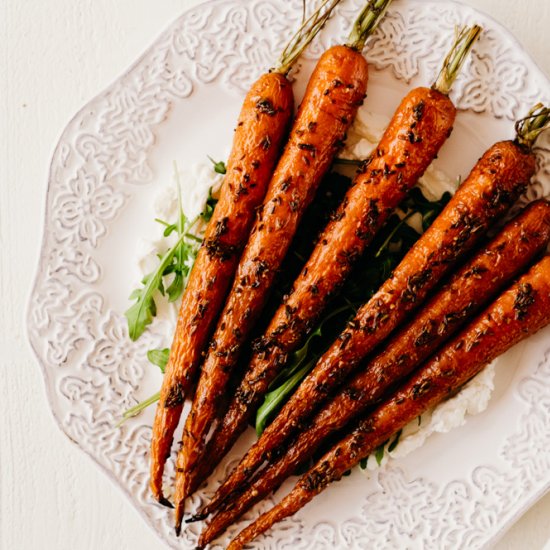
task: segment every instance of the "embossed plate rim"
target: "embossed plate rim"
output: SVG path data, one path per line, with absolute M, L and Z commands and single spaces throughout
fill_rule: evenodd
M 80 447 L 79 442 L 72 437 L 64 427 L 57 411 L 54 400 L 54 393 L 46 366 L 39 354 L 30 332 L 31 328 L 31 316 L 32 302 L 38 288 L 39 278 L 46 264 L 46 259 L 43 255 L 43 251 L 46 244 L 48 223 L 51 208 L 49 203 L 55 160 L 58 156 L 62 143 L 62 138 L 68 127 L 80 117 L 89 105 L 103 96 L 120 81 L 131 74 L 163 39 L 169 35 L 171 29 L 190 12 L 197 9 L 226 4 L 225 0 L 210 0 L 183 12 L 176 20 L 171 22 L 131 65 L 107 86 L 87 102 L 69 121 L 59 136 L 57 145 L 54 149 L 48 173 L 48 185 L 44 195 L 45 207 L 42 211 L 42 236 L 38 262 L 30 293 L 28 298 L 26 312 L 26 327 L 28 340 L 32 351 L 40 365 L 45 381 L 45 387 L 48 403 L 55 420 L 59 427 L 76 446 Z M 550 86 L 547 76 L 525 50 L 514 36 L 494 18 L 456 0 L 445 0 L 438 5 L 453 4 L 461 8 L 466 8 L 473 13 L 477 12 L 485 18 L 491 21 L 495 28 L 509 39 L 515 49 L 527 59 L 531 65 L 530 70 L 535 70 L 539 72 L 539 76 Z M 116 475 L 92 455 L 85 451 L 96 465 L 108 474 L 108 478 L 119 487 L 157 535 L 160 536 L 151 519 L 141 507 L 135 505 L 132 495 L 126 486 L 122 485 Z M 527 509 L 550 488 L 550 482 L 545 487 L 533 494 L 513 515 L 493 536 L 488 543 L 493 542 L 502 534 L 517 517 Z M 433 0 L 415 0 L 421 3 L 433 3 Z

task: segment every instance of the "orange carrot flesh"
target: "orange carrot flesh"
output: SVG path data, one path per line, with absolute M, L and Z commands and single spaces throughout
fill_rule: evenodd
M 248 476 L 257 469 L 271 451 L 275 451 L 307 419 L 363 360 L 417 307 L 423 302 L 429 292 L 467 251 L 471 249 L 491 224 L 505 213 L 525 188 L 535 170 L 535 157 L 529 152 L 512 142 L 500 142 L 491 147 L 485 154 L 432 225 L 409 251 L 390 277 L 379 290 L 358 312 L 355 318 L 321 358 L 280 412 L 249 451 L 232 477 Z M 226 416 L 221 430 L 229 423 Z
M 150 485 L 155 499 L 166 504 L 162 489 L 164 465 L 170 453 L 174 433 L 180 418 L 184 397 L 191 389 L 202 354 L 211 334 L 237 267 L 240 254 L 254 220 L 256 208 L 261 204 L 287 132 L 293 109 L 293 95 L 290 82 L 281 74 L 269 73 L 262 76 L 253 84 L 244 101 L 234 136 L 232 151 L 227 163 L 227 172 L 223 182 L 218 203 L 206 229 L 204 242 L 198 254 L 182 299 L 177 325 L 163 382 L 153 428 L 151 451 Z
M 216 433 L 216 452 L 208 452 L 211 458 L 221 459 L 244 430 L 272 381 L 288 356 L 310 331 L 332 297 L 344 282 L 356 263 L 389 216 L 415 184 L 435 157 L 452 130 L 456 109 L 448 97 L 433 89 L 418 88 L 411 91 L 402 101 L 376 149 L 356 178 L 330 223 L 318 239 L 318 243 L 288 297 L 276 312 L 265 334 L 260 341 L 229 409 L 228 417 L 232 423 L 225 421 L 223 433 Z
M 267 457 L 271 463 L 258 473 L 252 484 L 247 477 L 236 478 L 233 474 L 224 484 L 225 491 L 216 493 L 221 495 L 240 489 L 244 491 L 242 495 L 229 496 L 223 503 L 223 509 L 215 516 L 201 536 L 201 545 L 208 543 L 245 511 L 276 488 L 301 465 L 307 461 L 330 435 L 346 426 L 352 419 L 377 403 L 391 387 L 408 375 L 425 360 L 518 273 L 524 271 L 531 261 L 546 248 L 550 240 L 550 202 L 543 200 L 533 203 L 503 228 L 501 232 L 458 271 L 430 300 L 411 322 L 390 339 L 382 351 L 317 414 L 309 425 L 288 448 L 278 448 L 279 457 Z M 212 512 L 221 501 L 212 499 L 207 511 Z M 245 460 L 239 467 L 245 470 L 249 466 Z M 246 487 L 240 487 L 246 480 Z
M 546 256 L 450 342 L 391 397 L 371 414 L 366 416 L 351 433 L 335 446 L 306 474 L 301 478 L 293 490 L 277 505 L 240 533 L 227 548 L 231 550 L 238 550 L 279 521 L 295 513 L 333 482 L 339 480 L 345 472 L 356 465 L 364 457 L 372 453 L 379 445 L 421 414 L 450 395 L 483 369 L 487 364 L 517 343 L 550 323 L 550 256 Z
M 235 366 L 240 351 L 264 306 L 275 275 L 285 256 L 304 211 L 311 201 L 322 178 L 330 166 L 335 154 L 343 142 L 347 130 L 365 96 L 368 73 L 366 60 L 359 52 L 344 46 L 335 46 L 326 51 L 320 58 L 311 77 L 284 151 L 269 186 L 268 191 L 239 264 L 233 285 L 220 318 L 203 366 L 192 409 L 184 430 L 183 445 L 178 458 L 176 482 L 176 502 L 179 506 L 196 485 L 191 476 L 203 454 L 206 435 L 217 415 L 222 395 Z

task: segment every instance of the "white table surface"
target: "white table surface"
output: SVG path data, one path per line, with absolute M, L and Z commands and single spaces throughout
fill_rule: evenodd
M 0 297 L 0 550 L 48 549 L 63 550 L 111 549 L 152 550 L 164 547 L 119 492 L 57 428 L 47 407 L 41 374 L 28 346 L 23 325 L 25 306 L 38 255 L 48 165 L 56 142 L 67 121 L 81 106 L 115 79 L 154 39 L 175 18 L 199 0 L 1 0 L 0 5 L 0 91 L 1 151 L 0 174 Z M 546 0 L 465 0 L 492 15 L 510 28 L 546 72 L 550 73 L 550 48 L 547 41 L 550 24 L 550 2 Z M 547 495 L 511 528 L 497 545 L 498 550 L 550 548 L 550 495 Z

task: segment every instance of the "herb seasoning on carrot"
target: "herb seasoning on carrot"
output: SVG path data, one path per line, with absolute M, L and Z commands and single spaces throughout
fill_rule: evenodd
M 277 271 L 283 262 L 304 212 L 312 200 L 323 177 L 329 169 L 366 94 L 368 71 L 367 63 L 361 52 L 366 39 L 383 15 L 390 0 L 371 0 L 361 13 L 359 26 L 354 27 L 354 42 L 349 45 L 332 47 L 321 56 L 311 76 L 282 157 L 279 162 L 238 267 L 234 283 L 223 310 L 204 362 L 193 405 L 184 429 L 183 444 L 178 457 L 176 481 L 176 526 L 180 525 L 185 498 L 196 489 L 201 480 L 198 467 L 205 457 L 210 463 L 213 456 L 204 457 L 206 438 L 220 412 L 223 396 L 236 365 L 241 350 L 265 305 Z
M 185 396 L 192 388 L 201 359 L 234 277 L 243 245 L 248 238 L 257 209 L 263 200 L 288 129 L 293 109 L 293 97 L 291 84 L 286 76 L 299 55 L 317 34 L 340 0 L 325 0 L 319 9 L 302 25 L 285 50 L 277 68 L 261 76 L 251 87 L 244 101 L 235 132 L 233 144 L 220 194 L 220 198 L 206 229 L 204 241 L 199 251 L 184 294 L 161 390 L 154 423 L 151 447 L 151 488 L 156 500 L 170 506 L 169 501 L 163 496 L 162 483 L 165 462 L 170 453 L 174 433 L 181 415 Z
M 215 516 L 201 536 L 200 544 L 205 545 L 219 535 L 222 530 L 253 505 L 275 489 L 300 466 L 313 456 L 322 443 L 369 407 L 374 406 L 386 393 L 432 354 L 472 316 L 519 273 L 525 270 L 531 261 L 546 248 L 550 240 L 550 203 L 544 199 L 533 203 L 503 228 L 496 237 L 473 256 L 429 301 L 413 320 L 388 341 L 383 350 L 372 360 L 314 417 L 312 421 L 283 452 L 274 454 L 264 469 L 259 471 L 252 483 L 247 479 L 247 487 L 239 487 L 244 493 L 234 492 L 223 504 L 223 509 Z
M 417 88 L 409 93 L 398 108 L 380 142 L 358 176 L 333 219 L 321 236 L 315 249 L 288 298 L 274 316 L 265 335 L 258 344 L 251 363 L 220 427 L 214 435 L 207 459 L 218 458 L 226 452 L 246 427 L 247 422 L 290 352 L 295 349 L 303 337 L 313 328 L 319 314 L 353 268 L 357 260 L 391 212 L 403 199 L 434 158 L 450 133 L 455 119 L 456 109 L 447 95 L 481 30 L 478 26 L 462 29 L 454 42 L 436 82 L 431 88 Z M 385 308 L 381 296 L 372 299 L 377 302 L 370 305 L 370 325 L 368 350 L 379 342 L 419 300 L 415 295 L 424 285 L 433 286 L 448 263 L 436 267 L 432 276 L 430 265 L 411 273 L 415 266 L 413 261 L 406 270 L 410 278 L 406 281 L 408 299 L 400 306 L 395 303 L 401 281 L 396 280 Z M 293 423 L 282 428 L 276 419 L 278 428 L 269 429 L 245 458 L 247 465 L 240 465 L 231 478 L 245 479 L 244 470 L 253 472 L 263 460 L 264 444 L 272 438 L 281 441 L 293 428 Z M 351 330 L 343 332 L 333 351 L 335 365 L 330 367 L 332 374 L 317 387 L 316 400 L 329 392 L 325 385 L 336 384 L 355 363 L 340 369 L 338 355 L 347 346 L 352 334 Z M 294 419 L 309 409 L 310 396 L 297 407 L 293 397 L 290 401 L 296 409 Z M 224 498 L 230 484 L 219 489 L 214 501 Z M 469 239 L 464 227 L 465 243 Z M 314 284 L 317 292 L 310 292 Z M 377 328 L 385 324 L 390 328 Z M 303 392 L 298 399 L 305 399 Z
M 297 512 L 332 482 L 338 480 L 364 457 L 370 454 L 393 434 L 427 410 L 448 397 L 479 372 L 490 362 L 516 344 L 550 323 L 550 256 L 546 256 L 498 298 L 417 372 L 399 390 L 372 413 L 364 417 L 353 431 L 319 460 L 299 481 L 293 490 L 278 504 L 241 532 L 228 546 L 228 550 L 238 550 L 279 521 Z

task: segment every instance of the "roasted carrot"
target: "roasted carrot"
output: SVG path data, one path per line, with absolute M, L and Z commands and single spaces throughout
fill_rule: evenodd
M 534 258 L 544 250 L 550 241 L 550 203 L 544 199 L 531 204 L 503 228 L 495 238 L 475 254 L 428 302 L 413 320 L 388 341 L 383 350 L 316 415 L 313 420 L 289 447 L 269 458 L 271 463 L 258 473 L 252 484 L 248 479 L 241 495 L 233 493 L 223 504 L 223 509 L 212 520 L 201 536 L 199 543 L 202 547 L 215 538 L 239 516 L 277 487 L 300 466 L 312 457 L 321 444 L 333 433 L 343 428 L 354 418 L 377 403 L 387 392 L 431 355 L 470 318 L 518 274 L 524 271 Z M 236 490 L 237 486 L 229 486 L 226 481 L 226 490 Z M 208 509 L 214 509 L 217 503 L 211 502 Z
M 196 372 L 235 273 L 243 246 L 248 238 L 257 209 L 263 200 L 287 133 L 293 110 L 293 98 L 292 87 L 286 75 L 299 55 L 315 36 L 340 0 L 325 0 L 318 11 L 298 30 L 283 53 L 276 69 L 261 76 L 251 87 L 245 98 L 238 121 L 218 204 L 206 229 L 203 245 L 199 251 L 183 297 L 154 422 L 151 446 L 150 484 L 153 494 L 158 501 L 170 507 L 169 501 L 163 496 L 162 483 L 165 462 L 170 453 L 174 433 L 181 415 L 184 398 L 194 385 Z
M 243 345 L 255 324 L 265 304 L 271 285 L 292 241 L 301 218 L 345 138 L 345 134 L 365 96 L 368 73 L 367 62 L 359 50 L 379 19 L 390 0 L 378 0 L 377 13 L 363 29 L 356 43 L 349 46 L 334 46 L 321 56 L 312 74 L 292 128 L 288 142 L 271 181 L 264 201 L 239 264 L 233 285 L 219 320 L 203 365 L 192 408 L 185 425 L 182 447 L 178 457 L 176 482 L 177 524 L 181 518 L 184 498 L 197 487 L 198 480 L 192 474 L 203 455 L 206 437 L 219 413 L 221 401 Z
M 363 307 L 318 362 L 258 441 L 253 445 L 231 478 L 231 486 L 237 477 L 240 483 L 257 469 L 269 453 L 280 447 L 325 400 L 392 331 L 405 320 L 406 316 L 420 305 L 435 286 L 452 268 L 461 257 L 476 244 L 487 229 L 506 212 L 525 188 L 535 171 L 536 161 L 531 150 L 517 140 L 497 143 L 486 152 L 436 220 L 405 256 L 392 275 Z M 220 488 L 221 500 L 226 488 Z
M 385 440 L 418 416 L 450 395 L 479 372 L 490 362 L 517 343 L 550 323 L 550 256 L 547 256 L 503 294 L 423 367 L 400 389 L 371 414 L 366 416 L 351 433 L 324 455 L 320 461 L 301 478 L 293 490 L 277 505 L 240 533 L 229 546 L 227 550 L 237 550 L 279 521 L 296 512 L 332 482 L 340 479 L 345 472 L 371 453 Z
M 478 26 L 461 32 L 444 62 L 440 76 L 431 88 L 418 88 L 411 91 L 400 104 L 381 140 L 357 176 L 332 220 L 318 239 L 318 243 L 289 295 L 276 312 L 264 336 L 255 344 L 255 352 L 223 422 L 223 426 L 213 439 L 214 449 L 209 449 L 209 462 L 222 457 L 244 430 L 278 372 L 289 356 L 315 326 L 317 320 L 332 297 L 342 285 L 380 228 L 437 155 L 452 129 L 457 111 L 448 95 L 466 57 L 481 31 Z

